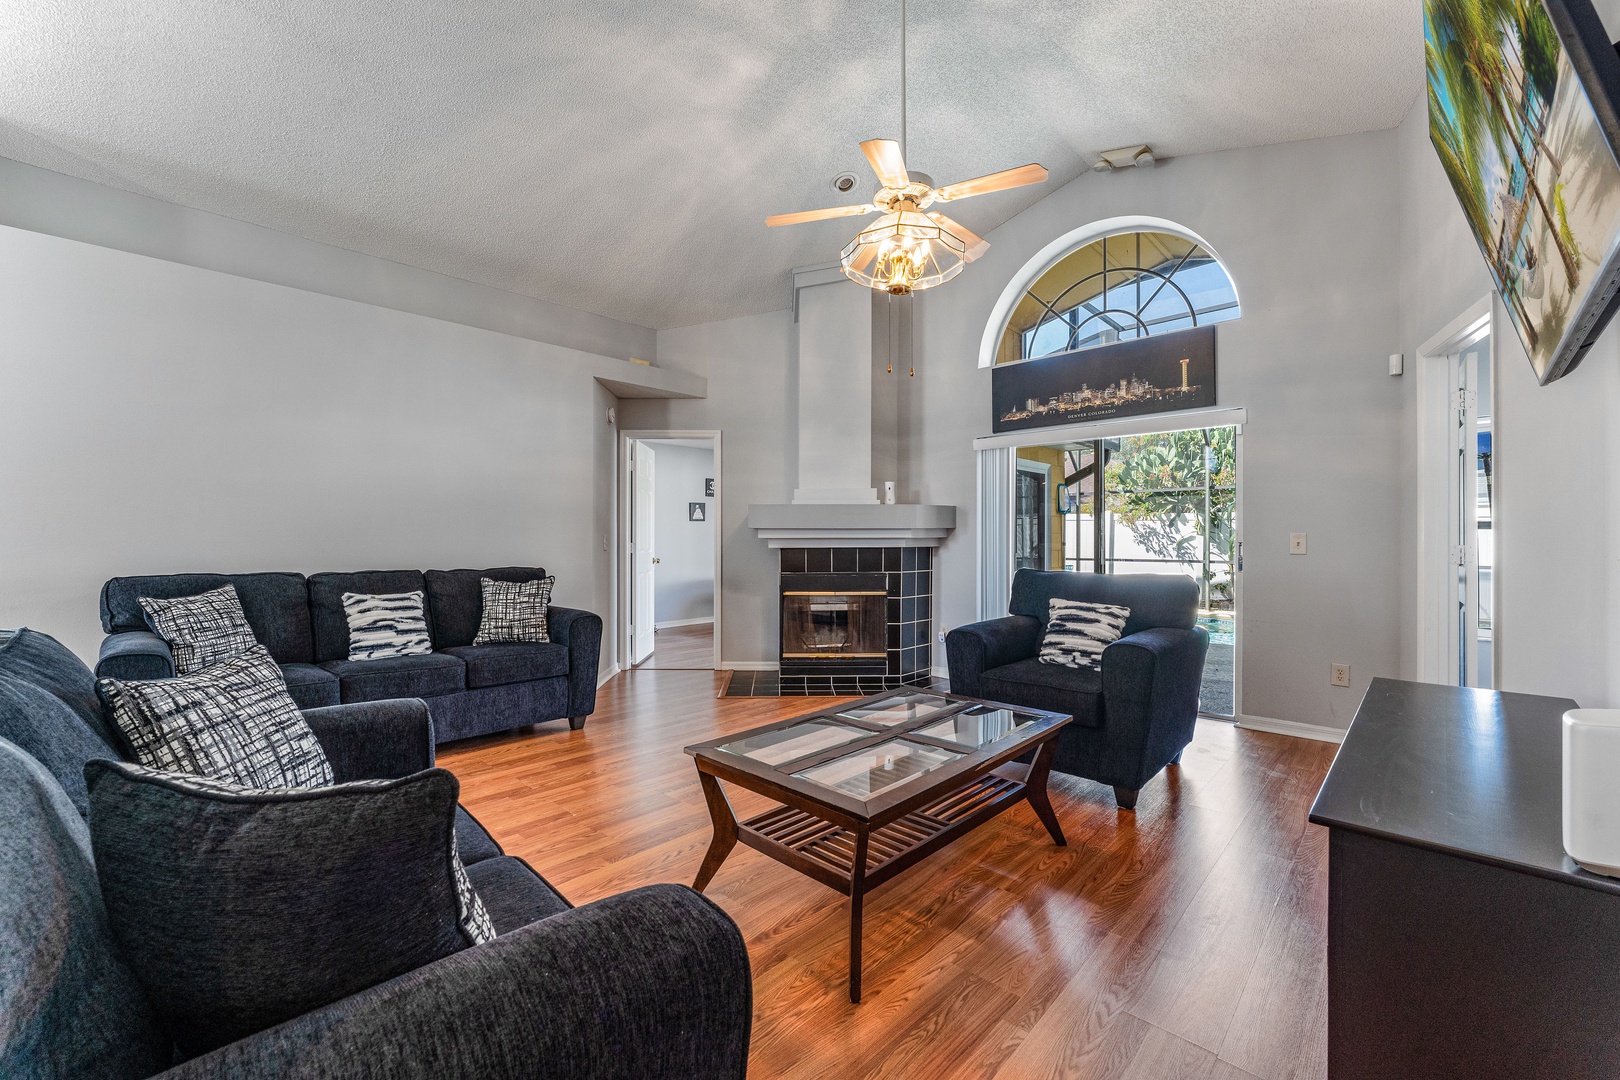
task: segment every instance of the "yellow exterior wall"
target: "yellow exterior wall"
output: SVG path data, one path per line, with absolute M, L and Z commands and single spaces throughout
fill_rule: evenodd
M 1064 547 L 1065 539 L 1064 518 L 1058 507 L 1057 490 L 1066 477 L 1062 451 L 1052 447 L 1026 447 L 1017 449 L 1016 456 L 1021 460 L 1041 463 L 1051 466 L 1051 478 L 1047 492 L 1048 523 L 1047 528 L 1048 563 L 1049 569 L 1064 570 Z

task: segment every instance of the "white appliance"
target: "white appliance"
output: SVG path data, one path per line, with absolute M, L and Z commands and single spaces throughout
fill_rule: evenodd
M 1562 820 L 1564 849 L 1583 869 L 1606 876 L 1620 877 L 1620 709 L 1576 709 L 1564 713 L 1562 725 Z

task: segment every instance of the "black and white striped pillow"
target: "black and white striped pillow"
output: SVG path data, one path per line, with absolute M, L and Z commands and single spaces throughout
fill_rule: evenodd
M 529 642 L 549 642 L 548 610 L 556 576 L 549 576 L 543 579 L 520 582 L 507 582 L 481 577 L 482 605 L 481 621 L 473 644 Z
M 192 674 L 171 679 L 127 681 L 101 679 L 97 689 L 140 763 L 146 767 L 263 789 L 303 788 L 330 785 L 334 777 L 323 749 L 289 695 L 281 672 L 264 647 L 256 644 L 246 655 L 225 660 Z
M 1039 662 L 1074 668 L 1100 669 L 1103 650 L 1120 637 L 1131 610 L 1127 607 L 1053 598 L 1050 602 L 1048 626 L 1042 640 L 1039 656 Z
M 425 618 L 423 591 L 397 594 L 366 594 L 344 593 L 342 599 L 349 630 L 349 661 L 432 654 L 432 647 Z
M 247 621 L 234 585 L 228 585 L 196 595 L 169 599 L 140 597 L 138 601 L 152 630 L 171 647 L 177 675 L 188 675 L 220 661 L 245 654 L 258 644 L 255 634 Z

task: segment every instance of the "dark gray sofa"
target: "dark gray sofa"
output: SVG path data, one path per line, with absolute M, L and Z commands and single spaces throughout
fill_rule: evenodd
M 122 679 L 172 678 L 175 669 L 168 645 L 149 630 L 138 599 L 189 596 L 232 583 L 255 634 L 281 667 L 291 695 L 301 709 L 395 698 L 420 698 L 427 701 L 439 743 L 566 717 L 577 730 L 593 711 L 603 622 L 594 613 L 555 606 L 549 608 L 550 643 L 472 645 L 482 613 L 481 577 L 520 582 L 546 577 L 543 568 L 505 567 L 480 570 L 404 570 L 337 573 L 178 574 L 113 578 L 101 591 L 101 617 L 105 638 L 95 674 Z M 347 622 L 342 603 L 344 592 L 377 594 L 423 591 L 433 654 L 349 662 Z
M 464 810 L 457 822 L 458 849 L 499 937 L 180 1064 L 111 936 L 96 877 L 85 819 L 85 762 L 121 756 L 95 696 L 92 672 L 47 634 L 0 630 L 0 1076 L 118 1080 L 160 1075 L 166 1078 L 477 1078 L 481 1080 L 681 1078 L 737 1080 L 745 1075 L 752 1011 L 750 964 L 736 925 L 712 903 L 683 886 L 641 888 L 575 909 L 523 861 L 507 855 Z M 432 720 L 418 699 L 316 708 L 305 713 L 341 781 L 406 775 L 433 764 Z
M 1071 714 L 1075 720 L 1060 731 L 1052 769 L 1111 785 L 1120 808 L 1134 808 L 1140 788 L 1168 764 L 1176 763 L 1194 734 L 1208 633 L 1197 624 L 1198 585 L 1192 578 L 1178 575 L 1114 575 L 1019 569 L 1014 578 L 1007 617 L 959 627 L 947 634 L 946 647 L 951 691 L 964 695 Z M 1130 607 L 1122 636 L 1103 651 L 1101 671 L 1042 663 L 1038 657 L 1053 597 Z

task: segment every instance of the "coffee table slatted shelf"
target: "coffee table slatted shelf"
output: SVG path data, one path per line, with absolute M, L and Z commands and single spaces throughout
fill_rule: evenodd
M 695 760 L 714 827 L 714 837 L 693 886 L 702 891 L 738 841 L 851 898 L 850 998 L 860 1001 L 863 895 L 1019 802 L 1027 800 L 1058 846 L 1066 843 L 1045 791 L 1057 733 L 1072 717 L 933 692 L 893 691 L 686 748 Z M 780 804 L 739 823 L 721 786 L 720 780 L 769 796 Z

